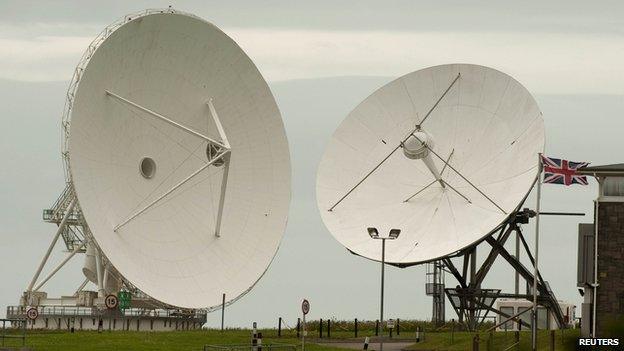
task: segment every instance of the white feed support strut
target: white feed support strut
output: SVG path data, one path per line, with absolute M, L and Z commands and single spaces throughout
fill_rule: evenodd
M 223 211 L 227 186 L 230 165 L 231 153 L 223 157 L 225 162 L 224 166 L 221 187 L 220 197 L 216 223 L 215 228 L 215 236 L 220 237 L 221 231 L 220 232 L 221 227 Z M 221 138 L 224 145 L 226 145 L 228 149 L 230 149 L 230 145 L 221 122 L 219 118 L 215 108 L 213 104 L 213 98 L 209 99 L 207 104 L 211 115 L 212 116 Z
M 231 151 L 229 150 L 225 150 L 220 153 L 214 158 L 194 172 L 186 178 L 177 184 L 157 198 L 143 208 L 132 215 L 127 219 L 115 227 L 114 230 L 116 232 L 125 225 L 129 222 L 143 213 L 155 204 L 174 191 L 186 183 L 202 171 L 212 164 L 226 155 Z
M 225 149 L 229 149 L 229 147 L 219 142 L 200 133 L 189 128 L 162 115 L 140 105 L 107 90 L 106 89 L 106 94 L 115 98 L 140 110 L 150 115 L 168 123 L 174 126 L 191 134 L 201 138 L 220 147 Z
M 333 211 L 335 207 L 343 201 L 347 197 L 357 188 L 372 174 L 394 154 L 399 148 L 403 147 L 404 143 L 419 130 L 420 130 L 422 125 L 448 93 L 458 80 L 462 74 L 458 74 L 443 93 L 439 97 L 420 122 L 414 129 L 412 129 L 408 135 L 400 141 L 398 145 L 384 158 L 374 167 L 357 183 L 351 188 L 327 210 L 330 212 Z M 429 149 L 426 144 L 419 140 L 423 145 Z M 440 178 L 436 176 L 436 181 Z

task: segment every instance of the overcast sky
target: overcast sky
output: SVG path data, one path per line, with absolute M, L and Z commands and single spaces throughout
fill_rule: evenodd
M 250 294 L 228 309 L 226 321 L 231 326 L 246 326 L 254 319 L 269 327 L 281 315 L 291 324 L 297 318 L 297 306 L 302 296 L 312 299 L 313 318 L 376 318 L 378 291 L 378 265 L 351 255 L 327 232 L 319 218 L 314 199 L 314 177 L 323 147 L 341 120 L 357 103 L 394 77 L 433 65 L 455 62 L 477 63 L 497 68 L 515 77 L 534 93 L 544 113 L 549 154 L 597 164 L 623 162 L 618 153 L 624 113 L 624 6 L 615 1 L 591 2 L 583 1 L 515 2 L 439 1 L 428 4 L 412 1 L 357 2 L 313 1 L 214 2 L 202 1 L 54 1 L 0 1 L 0 120 L 5 132 L 0 144 L 3 167 L 0 171 L 0 275 L 0 306 L 14 304 L 30 278 L 53 233 L 53 226 L 41 222 L 41 209 L 52 203 L 63 188 L 63 176 L 59 152 L 60 146 L 59 122 L 68 81 L 86 45 L 108 24 L 129 13 L 146 8 L 172 5 L 214 23 L 235 39 L 250 56 L 271 85 L 283 115 L 293 158 L 293 203 L 283 245 L 268 272 Z M 560 298 L 580 303 L 575 287 L 576 263 L 576 226 L 579 221 L 592 221 L 590 217 L 544 220 L 544 275 Z M 424 294 L 422 267 L 388 270 L 388 315 L 403 318 L 429 318 L 431 301 Z M 544 194 L 546 209 L 590 212 L 596 188 L 594 184 L 587 188 L 546 187 Z M 48 288 L 54 294 L 71 294 L 80 281 L 81 259 L 76 260 Z M 499 260 L 487 287 L 512 287 L 511 271 Z M 209 316 L 210 325 L 217 325 L 218 315 Z M 54 261 L 62 259 L 59 245 Z
M 103 27 L 126 14 L 146 8 L 172 5 L 176 8 L 194 13 L 216 24 L 237 40 L 254 60 L 269 81 L 344 75 L 397 76 L 418 68 L 446 62 L 476 62 L 503 70 L 522 81 L 530 90 L 539 93 L 594 93 L 617 94 L 624 92 L 620 79 L 624 74 L 623 15 L 624 6 L 618 1 L 589 2 L 585 1 L 488 2 L 480 1 L 439 1 L 427 3 L 416 1 L 367 1 L 347 2 L 325 1 L 231 1 L 225 2 L 201 1 L 113 1 L 104 3 L 91 1 L 4 1 L 0 17 L 0 78 L 33 81 L 66 80 L 84 49 L 92 39 Z

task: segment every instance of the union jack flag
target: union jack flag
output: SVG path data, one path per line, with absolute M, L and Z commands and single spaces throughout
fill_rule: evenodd
M 577 175 L 576 171 L 580 168 L 590 164 L 587 162 L 574 162 L 566 160 L 542 156 L 544 175 L 543 183 L 561 184 L 567 186 L 573 184 L 588 185 L 587 176 Z

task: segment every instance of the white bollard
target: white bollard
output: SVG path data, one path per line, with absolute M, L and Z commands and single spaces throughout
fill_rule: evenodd
M 253 322 L 252 347 L 252 351 L 256 351 L 258 350 L 257 329 L 256 330 L 257 325 L 256 322 Z
M 364 343 L 363 350 L 368 350 L 369 339 L 368 335 L 367 337 L 365 337 Z

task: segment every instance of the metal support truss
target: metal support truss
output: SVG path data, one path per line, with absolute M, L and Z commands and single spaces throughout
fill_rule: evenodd
M 66 263 L 78 253 L 83 252 L 85 248 L 84 238 L 78 237 L 77 232 L 81 232 L 70 228 L 81 226 L 81 216 L 75 195 L 71 187 L 67 186 L 52 208 L 48 210 L 44 210 L 44 220 L 49 222 L 56 223 L 58 227 L 56 232 L 26 291 L 28 294 L 39 291 Z M 43 269 L 47 263 L 53 249 L 58 241 L 59 237 L 63 237 L 68 250 L 71 249 L 68 255 L 43 279 L 37 285 L 37 282 Z
M 495 310 L 492 306 L 500 294 L 500 289 L 495 289 L 465 288 L 458 287 L 454 288 L 446 288 L 445 292 L 453 308 L 459 316 L 459 321 L 465 325 L 467 329 L 472 331 L 477 329 L 483 322 L 490 311 Z
M 492 307 L 496 299 L 500 297 L 532 299 L 532 292 L 528 287 L 532 284 L 534 276 L 530 269 L 523 265 L 519 259 L 519 249 L 514 255 L 510 254 L 504 246 L 508 239 L 514 234 L 522 244 L 530 261 L 534 266 L 534 259 L 523 236 L 519 223 L 525 223 L 529 218 L 520 218 L 525 213 L 519 212 L 509 217 L 509 221 L 503 225 L 496 233 L 486 237 L 484 241 L 490 246 L 490 251 L 477 270 L 476 251 L 476 245 L 461 252 L 458 256 L 462 258 L 462 271 L 458 270 L 451 258 L 443 259 L 446 271 L 453 275 L 459 284 L 456 288 L 445 289 L 445 291 L 458 316 L 459 321 L 465 325 L 468 330 L 476 330 L 490 311 L 505 317 L 509 316 Z M 495 261 L 499 256 L 509 263 L 520 277 L 527 282 L 527 291 L 521 295 L 517 290 L 513 293 L 501 293 L 500 290 L 482 289 L 481 286 Z M 538 303 L 551 311 L 560 328 L 564 325 L 564 317 L 556 298 L 548 284 L 538 271 L 537 277 Z M 520 322 L 525 326 L 530 327 L 526 322 Z
M 66 256 L 66 258 L 57 265 L 33 290 L 33 291 L 37 291 L 46 283 L 77 253 L 84 247 L 84 244 L 80 246 L 78 246 L 70 253 Z
M 67 222 L 69 218 L 76 203 L 76 199 L 72 195 L 72 198 L 67 210 L 64 214 L 56 233 L 46 252 L 29 285 L 26 292 L 31 292 L 38 278 L 48 259 L 62 232 L 65 228 Z
M 427 263 L 426 284 L 426 293 L 428 296 L 432 296 L 433 301 L 432 308 L 432 322 L 436 326 L 443 326 L 445 319 L 445 287 L 444 264 L 442 260 Z

